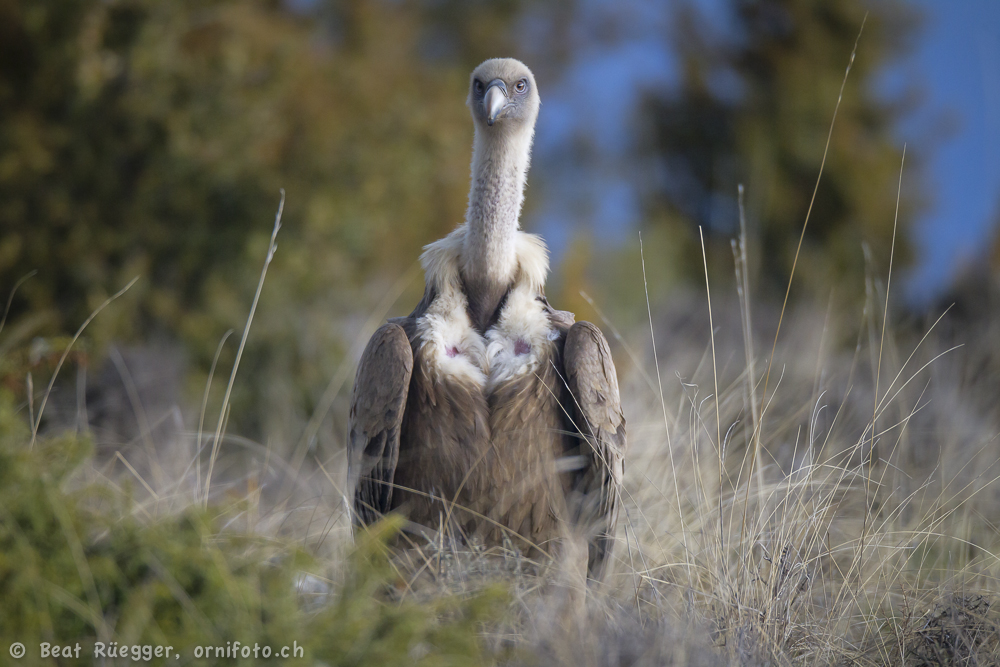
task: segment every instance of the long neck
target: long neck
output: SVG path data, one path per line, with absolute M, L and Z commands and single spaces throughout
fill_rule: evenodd
M 516 269 L 515 234 L 519 227 L 519 218 L 530 157 L 531 135 L 530 131 L 519 136 L 489 136 L 477 129 L 474 143 L 471 186 L 466 217 L 468 228 L 463 255 L 463 273 L 466 280 L 479 283 L 509 283 Z

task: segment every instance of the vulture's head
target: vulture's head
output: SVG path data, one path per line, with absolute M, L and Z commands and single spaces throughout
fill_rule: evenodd
M 478 130 L 486 135 L 508 135 L 525 130 L 532 131 L 538 114 L 540 100 L 533 75 L 529 68 L 519 61 L 511 58 L 496 58 L 485 61 L 476 68 L 471 75 L 469 96 L 467 102 Z

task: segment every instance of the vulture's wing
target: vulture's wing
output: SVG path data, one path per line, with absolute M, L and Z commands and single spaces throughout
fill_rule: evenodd
M 578 322 L 571 327 L 565 339 L 563 362 L 567 385 L 572 395 L 566 408 L 572 419 L 570 430 L 578 433 L 582 443 L 579 452 L 583 460 L 573 487 L 574 514 L 577 524 L 590 533 L 588 573 L 591 578 L 601 579 L 612 549 L 619 511 L 623 472 L 623 461 L 626 444 L 625 420 L 621 409 L 616 371 L 606 339 L 596 326 L 588 322 Z
M 348 464 L 348 493 L 353 503 L 355 523 L 370 524 L 390 510 L 393 489 L 392 484 L 399 453 L 400 433 L 413 365 L 413 357 L 410 343 L 402 327 L 390 322 L 377 330 L 370 340 L 363 354 L 356 374 L 349 419 Z

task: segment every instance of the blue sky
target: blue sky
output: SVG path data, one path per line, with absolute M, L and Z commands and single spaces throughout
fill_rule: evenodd
M 927 174 L 931 204 L 921 215 L 915 229 L 917 263 L 906 279 L 909 300 L 921 304 L 940 294 L 959 270 L 984 253 L 1000 219 L 1000 0 L 912 0 L 927 16 L 912 53 L 883 77 L 889 94 L 893 86 L 915 86 L 925 94 L 920 108 L 898 128 L 899 140 L 930 159 Z M 641 176 L 633 172 L 621 146 L 642 86 L 669 86 L 676 79 L 673 60 L 662 42 L 670 16 L 656 0 L 619 0 L 615 3 L 583 0 L 584 9 L 573 28 L 579 49 L 567 73 L 543 91 L 543 107 L 536 136 L 536 167 L 554 177 L 545 178 L 546 196 L 529 223 L 548 236 L 552 248 L 564 248 L 573 230 L 587 223 L 598 239 L 613 241 L 634 233 L 641 213 L 631 183 Z M 581 135 L 593 137 L 586 149 L 594 152 L 601 167 L 585 172 L 573 155 L 573 140 Z M 726 0 L 699 0 L 699 5 L 720 21 L 725 21 Z M 595 75 L 601 83 L 601 95 L 592 95 Z
M 915 296 L 937 292 L 958 271 L 984 251 L 1000 220 L 1000 3 L 996 0 L 961 0 L 957 1 L 913 0 L 926 11 L 927 19 L 916 52 L 900 67 L 901 75 L 923 83 L 927 96 L 926 105 L 914 121 L 903 128 L 901 134 L 912 146 L 930 142 L 924 138 L 935 114 L 948 113 L 956 122 L 956 128 L 934 148 L 929 176 L 935 203 L 918 223 L 917 234 L 920 262 L 910 279 L 909 289 Z

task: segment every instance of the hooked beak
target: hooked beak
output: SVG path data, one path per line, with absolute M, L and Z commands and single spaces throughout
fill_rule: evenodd
M 506 87 L 503 81 L 499 79 L 495 79 L 489 83 L 483 99 L 483 103 L 486 114 L 488 126 L 492 126 L 508 103 L 508 99 Z

